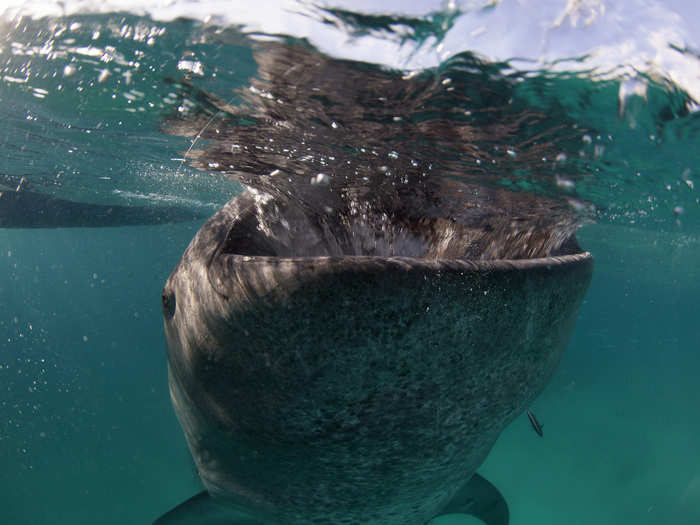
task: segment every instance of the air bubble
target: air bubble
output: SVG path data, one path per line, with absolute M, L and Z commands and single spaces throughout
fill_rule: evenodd
M 310 183 L 313 185 L 327 185 L 329 182 L 329 176 L 323 173 L 319 173 L 314 177 L 310 178 Z

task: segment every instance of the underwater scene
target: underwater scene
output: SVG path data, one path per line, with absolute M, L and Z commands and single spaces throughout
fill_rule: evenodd
M 700 325 L 700 44 L 694 22 L 699 8 L 691 0 L 445 0 L 35 1 L 8 0 L 0 9 L 0 524 L 460 525 L 700 524 Z

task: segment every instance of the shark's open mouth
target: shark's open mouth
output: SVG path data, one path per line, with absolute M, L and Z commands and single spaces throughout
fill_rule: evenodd
M 478 208 L 439 215 L 404 200 L 402 207 L 394 207 L 391 200 L 375 203 L 375 207 L 351 201 L 319 213 L 288 198 L 274 197 L 254 190 L 248 190 L 237 197 L 236 217 L 218 251 L 222 254 L 280 257 L 286 258 L 324 256 L 336 257 L 349 256 L 406 257 L 425 259 L 464 260 L 530 259 L 577 253 L 581 251 L 575 238 L 576 221 L 570 216 L 547 214 L 533 204 L 544 205 L 522 194 L 482 189 L 490 198 L 499 200 L 498 206 L 520 204 L 519 215 L 515 217 L 483 197 Z

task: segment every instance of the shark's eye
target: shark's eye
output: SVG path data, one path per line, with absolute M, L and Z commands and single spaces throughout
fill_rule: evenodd
M 163 313 L 166 319 L 171 319 L 174 315 L 176 308 L 176 303 L 175 294 L 168 290 L 164 290 L 162 296 L 162 303 Z

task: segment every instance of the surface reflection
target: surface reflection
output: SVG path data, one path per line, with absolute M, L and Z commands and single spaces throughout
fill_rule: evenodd
M 325 57 L 301 41 L 259 43 L 255 55 L 259 70 L 248 86 L 233 95 L 241 102 L 235 105 L 197 87 L 188 77 L 178 83 L 182 104 L 163 123 L 164 132 L 196 138 L 186 157 L 195 167 L 224 174 L 251 188 L 250 232 L 256 232 L 250 253 L 287 256 L 336 255 L 400 255 L 432 258 L 507 259 L 533 258 L 577 251 L 572 236 L 582 219 L 554 187 L 581 177 L 574 164 L 557 165 L 567 148 L 579 148 L 585 132 L 566 122 L 531 110 L 513 94 L 517 78 L 509 78 L 498 65 L 487 65 L 465 52 L 436 70 L 407 74 L 370 65 Z M 528 188 L 517 187 L 526 173 Z M 241 238 L 236 244 L 245 251 Z

